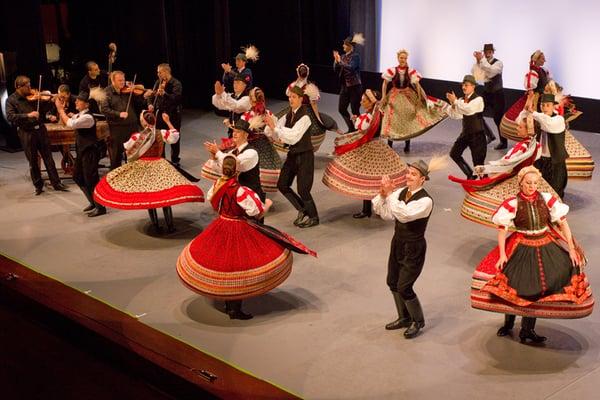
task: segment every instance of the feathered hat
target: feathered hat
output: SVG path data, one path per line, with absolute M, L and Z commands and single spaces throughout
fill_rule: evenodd
M 365 37 L 364 37 L 363 33 L 354 33 L 354 35 L 352 36 L 348 36 L 345 40 L 344 38 L 344 43 L 352 46 L 359 45 L 364 45 L 365 41 Z
M 245 47 L 241 47 L 242 52 L 238 53 L 236 56 L 237 59 L 241 59 L 242 61 L 246 62 L 249 60 L 254 62 L 258 61 L 259 57 L 259 50 L 253 45 L 249 45 Z

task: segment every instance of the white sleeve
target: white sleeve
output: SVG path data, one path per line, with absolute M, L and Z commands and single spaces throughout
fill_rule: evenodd
M 534 119 L 539 122 L 542 130 L 550 134 L 558 134 L 564 132 L 566 128 L 564 117 L 557 115 L 553 116 L 549 116 L 543 113 L 537 112 L 532 113 Z
M 206 200 L 210 202 L 210 201 L 212 198 L 214 191 L 214 189 L 216 182 L 212 185 L 208 191 L 206 196 Z
M 359 115 L 354 122 L 354 125 L 355 129 L 360 130 L 366 130 L 369 128 L 371 121 L 372 117 L 371 114 L 367 113 L 362 113 L 364 114 Z
M 231 111 L 235 113 L 243 113 L 250 110 L 251 106 L 249 96 L 244 96 L 238 100 L 234 99 L 231 94 L 223 92 L 220 96 L 216 95 L 217 94 L 213 95 L 212 102 L 214 106 L 222 110 L 227 110 Z
M 461 99 L 456 101 L 454 107 L 459 114 L 468 116 L 473 115 L 477 113 L 483 112 L 484 108 L 484 99 L 480 96 L 466 103 Z
M 136 134 L 131 135 L 129 140 L 123 144 L 125 150 L 130 150 L 133 146 L 138 139 L 139 141 L 139 137 L 140 137 L 139 133 L 134 133 Z
M 547 192 L 541 192 L 545 202 L 549 209 L 551 222 L 557 222 L 564 218 L 568 214 L 569 210 L 569 206 L 564 203 L 559 199 L 551 194 Z
M 176 129 L 170 129 L 166 130 L 161 128 L 160 132 L 162 136 L 164 141 L 169 144 L 171 144 L 176 143 L 179 139 L 180 135 L 178 130 Z
M 242 207 L 248 216 L 255 216 L 261 214 L 264 210 L 264 206 L 260 199 L 256 193 L 250 189 L 244 186 L 240 186 L 237 191 L 236 198 L 237 203 Z
M 254 149 L 249 149 L 237 155 L 240 165 L 240 171 L 243 172 L 249 171 L 257 165 L 259 161 L 259 157 L 257 151 Z
M 388 205 L 387 204 L 387 199 L 392 196 L 398 197 L 400 192 L 403 189 L 401 188 L 392 192 L 391 194 L 384 198 L 382 195 L 378 195 L 374 198 L 371 201 L 373 207 L 373 211 L 377 214 L 384 220 L 392 221 L 394 218 Z
M 388 82 L 392 81 L 392 80 L 396 73 L 396 69 L 397 68 L 393 67 L 385 70 L 381 75 L 382 79 Z
M 485 71 L 486 75 L 487 78 L 490 79 L 497 75 L 502 73 L 503 68 L 503 64 L 502 61 L 498 60 L 493 64 L 490 64 L 488 60 L 484 57 L 480 60 L 479 66 Z
M 416 69 L 411 69 L 408 73 L 410 79 L 410 83 L 414 85 L 418 83 L 421 79 L 421 75 L 419 73 Z
M 492 222 L 502 228 L 507 229 L 510 227 L 514 227 L 514 219 L 516 215 L 517 200 L 516 197 L 510 197 L 501 204 L 493 215 L 492 218 Z
M 406 203 L 402 200 L 399 200 L 399 195 L 403 188 L 394 191 L 384 199 L 381 195 L 376 196 L 372 201 L 374 211 L 378 214 L 385 220 L 391 220 L 396 219 L 402 223 L 406 223 L 415 220 L 427 217 L 431 212 L 433 205 L 432 199 L 428 197 L 424 197 L 420 199 Z
M 82 129 L 91 128 L 94 124 L 94 119 L 92 115 L 88 114 L 84 114 L 82 115 L 76 115 L 68 119 L 66 126 L 73 129 Z
M 283 119 L 283 126 L 285 123 L 285 116 L 279 119 L 273 114 L 269 112 L 269 114 L 272 118 L 274 122 L 275 126 L 275 129 L 271 129 L 268 125 L 265 125 L 264 132 L 265 135 L 274 139 L 277 139 L 276 131 L 278 126 Z
M 532 90 L 536 89 L 538 84 L 539 78 L 538 73 L 535 71 L 531 70 L 525 75 L 524 84 L 525 90 Z
M 279 126 L 281 125 L 285 125 L 285 119 L 282 124 L 278 123 L 276 129 L 276 133 L 280 140 L 286 144 L 293 145 L 297 143 L 302 137 L 310 126 L 311 122 L 309 115 L 303 115 L 291 128 L 287 128 L 284 126 Z

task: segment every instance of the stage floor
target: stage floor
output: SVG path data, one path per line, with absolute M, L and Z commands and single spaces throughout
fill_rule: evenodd
M 110 210 L 106 216 L 90 219 L 80 210 L 87 205 L 83 195 L 70 180 L 70 193 L 54 192 L 50 187 L 40 196 L 34 197 L 24 153 L 0 153 L 0 251 L 38 271 L 135 316 L 144 323 L 302 397 L 319 399 L 440 398 L 532 399 L 595 398 L 600 377 L 600 316 L 597 312 L 582 320 L 538 320 L 537 332 L 550 337 L 544 347 L 523 346 L 516 338 L 500 338 L 495 335 L 503 316 L 470 309 L 469 296 L 470 277 L 476 264 L 496 243 L 496 230 L 471 223 L 459 215 L 464 190 L 446 179 L 448 172 L 461 176 L 457 167 L 450 161 L 449 171 L 434 174 L 428 188 L 436 203 L 427 231 L 428 250 L 425 268 L 416 285 L 426 315 L 426 327 L 418 339 L 404 340 L 401 331 L 385 331 L 384 325 L 395 318 L 393 299 L 385 284 L 386 265 L 394 224 L 377 218 L 355 220 L 350 215 L 359 210 L 362 203 L 334 193 L 321 184 L 322 173 L 329 160 L 334 134 L 329 134 L 316 157 L 314 194 L 321 220 L 320 226 L 304 230 L 292 226 L 296 212 L 280 194 L 269 194 L 275 206 L 266 218 L 267 223 L 290 233 L 318 252 L 318 258 L 295 255 L 293 273 L 282 286 L 265 295 L 245 301 L 245 309 L 256 316 L 250 321 L 232 321 L 220 310 L 224 306 L 196 295 L 179 283 L 174 264 L 183 247 L 216 217 L 208 204 L 182 204 L 173 208 L 177 232 L 160 238 L 151 234 L 147 212 Z M 596 271 L 600 254 L 593 221 L 600 216 L 600 189 L 596 177 L 590 181 L 570 181 L 564 199 L 571 207 L 569 224 L 591 260 L 587 271 L 592 288 L 600 291 L 600 272 Z M 182 131 L 182 166 L 198 177 L 207 155 L 201 143 L 223 137 L 222 117 L 191 111 L 185 113 Z M 406 161 L 448 152 L 461 127 L 458 121 L 445 121 L 426 134 L 413 140 L 410 155 L 402 154 L 403 142 L 396 143 L 396 149 Z M 572 131 L 598 162 L 600 158 L 600 134 Z M 341 122 L 337 110 L 337 96 L 324 94 L 319 108 Z M 495 142 L 488 147 L 488 160 L 498 158 L 501 153 L 492 149 Z M 278 111 L 285 103 L 272 101 L 269 108 Z M 206 193 L 211 183 L 203 179 L 199 184 Z

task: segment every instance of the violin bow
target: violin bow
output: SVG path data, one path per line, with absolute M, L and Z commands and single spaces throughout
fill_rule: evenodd
M 42 80 L 42 76 L 40 73 L 39 77 L 38 86 L 38 93 L 37 106 L 36 110 L 39 114 L 40 106 L 40 102 L 41 94 L 40 96 L 41 90 Z
M 160 85 L 161 80 L 157 80 L 154 85 L 153 88 L 153 92 L 154 96 L 153 105 L 152 103 L 153 108 L 155 108 L 158 96 L 157 96 L 156 92 L 158 88 Z M 155 115 L 157 115 L 156 113 Z
M 125 112 L 127 113 L 130 106 L 130 104 L 134 89 L 137 76 L 137 74 L 134 74 L 134 78 L 132 84 L 131 91 L 128 99 L 127 106 Z

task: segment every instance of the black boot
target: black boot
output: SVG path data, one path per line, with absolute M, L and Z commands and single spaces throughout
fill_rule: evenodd
M 487 123 L 484 120 L 484 130 L 486 137 L 487 144 L 491 143 L 492 141 L 496 140 L 496 139 L 493 133 Z
M 248 320 L 253 318 L 253 315 L 245 313 L 241 310 L 242 300 L 233 300 L 225 302 L 226 307 L 226 311 L 230 319 Z
M 507 149 L 508 146 L 506 138 L 500 135 L 500 143 L 493 148 L 496 150 L 502 150 Z
M 405 304 L 403 300 L 398 292 L 392 292 L 394 299 L 395 304 L 398 314 L 398 319 L 385 325 L 385 330 L 394 330 L 402 328 L 408 328 L 411 324 L 411 319 Z
M 372 214 L 371 201 L 369 200 L 364 200 L 363 203 L 363 208 L 361 212 L 359 213 L 353 214 L 353 218 L 359 219 L 367 217 L 370 218 Z
M 107 212 L 105 207 L 101 205 L 96 203 L 95 206 L 95 208 L 91 212 L 87 214 L 89 218 L 90 217 L 95 217 L 103 215 L 105 215 Z
M 294 221 L 293 224 L 296 226 L 304 222 L 307 216 L 304 210 L 300 210 L 298 213 L 297 217 Z
M 82 191 L 89 203 L 89 204 L 85 209 L 84 207 L 83 212 L 88 212 L 93 210 L 96 206 L 92 196 L 86 189 L 84 186 L 79 186 L 80 190 Z
M 304 201 L 305 207 L 305 211 L 309 219 L 307 219 L 297 225 L 298 227 L 303 228 L 307 228 L 319 225 L 319 219 L 317 210 L 315 204 L 313 200 Z
M 158 233 L 162 232 L 162 230 L 159 225 L 157 212 L 156 209 L 148 209 L 148 213 L 153 226 Z
M 473 179 L 473 171 L 472 169 L 462 157 L 458 160 L 455 160 L 456 163 L 461 170 L 466 175 L 467 179 Z
M 387 143 L 389 147 L 393 149 L 393 141 L 391 140 L 387 140 Z
M 406 140 L 405 143 L 404 149 L 404 153 L 409 153 L 410 151 L 410 140 Z
M 172 211 L 171 207 L 167 207 L 163 207 L 163 212 L 165 219 L 165 220 L 167 227 L 167 233 L 171 233 L 175 231 L 173 220 Z
M 419 301 L 417 297 L 410 300 L 404 300 L 407 310 L 412 320 L 410 326 L 405 330 L 404 335 L 405 338 L 410 339 L 416 337 L 421 329 L 425 326 L 425 323 L 422 308 Z
M 521 343 L 526 343 L 527 339 L 531 340 L 531 342 L 537 344 L 545 342 L 547 339 L 546 337 L 537 335 L 534 329 L 536 321 L 536 318 L 527 317 L 523 317 L 520 331 L 519 336 Z
M 514 326 L 515 319 L 515 315 L 505 314 L 505 321 L 503 326 L 499 328 L 497 332 L 497 336 L 501 336 L 499 337 L 510 335 Z

